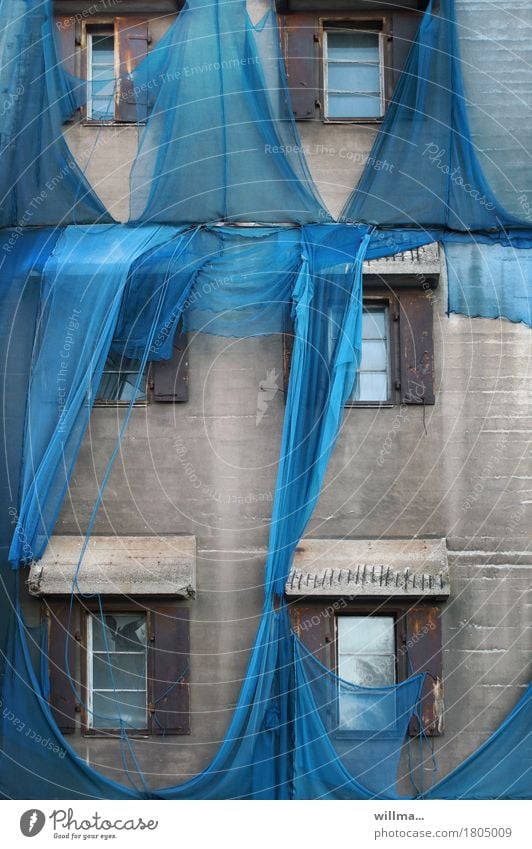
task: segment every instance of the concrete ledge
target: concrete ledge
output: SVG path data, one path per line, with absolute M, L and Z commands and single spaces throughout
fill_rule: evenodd
M 77 586 L 73 588 L 73 581 L 83 541 L 81 536 L 58 536 L 51 538 L 43 558 L 31 566 L 28 581 L 28 588 L 31 595 L 70 595 L 73 589 L 75 593 L 96 593 L 110 595 L 162 595 L 186 598 L 194 597 L 196 589 L 196 538 L 192 536 L 93 536 L 90 540 L 78 575 Z
M 293 564 L 286 585 L 286 595 L 291 596 L 326 596 L 428 598 L 443 599 L 450 595 L 449 572 L 446 539 L 403 539 L 367 540 L 303 539 L 296 551 Z

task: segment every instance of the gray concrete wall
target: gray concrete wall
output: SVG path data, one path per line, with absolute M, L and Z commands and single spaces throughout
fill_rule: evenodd
M 451 550 L 452 595 L 443 613 L 446 733 L 435 742 L 441 776 L 484 740 L 518 699 L 527 680 L 531 645 L 527 591 L 530 585 L 532 500 L 530 369 L 532 337 L 528 328 L 506 322 L 446 316 L 446 279 L 443 273 L 433 302 L 437 401 L 432 408 L 348 409 L 319 503 L 308 530 L 309 536 L 446 536 Z M 191 611 L 192 736 L 176 737 L 134 743 L 139 760 L 153 786 L 174 783 L 204 767 L 219 745 L 235 704 L 260 614 L 263 572 L 284 407 L 282 391 L 277 394 L 257 424 L 258 387 L 269 369 L 282 370 L 282 346 L 279 336 L 245 341 L 198 336 L 192 340 L 190 356 L 190 401 L 183 405 L 153 405 L 135 410 L 97 520 L 96 533 L 135 534 L 193 533 L 198 539 L 198 596 L 187 604 Z M 325 201 L 337 213 L 357 178 L 374 136 L 373 128 L 309 123 L 299 126 L 311 168 Z M 66 131 L 71 147 L 116 217 L 127 216 L 127 175 L 137 142 L 137 128 L 89 128 L 74 124 Z M 58 534 L 83 532 L 96 493 L 95 472 L 100 476 L 114 445 L 123 411 L 95 408 L 57 528 Z M 76 738 L 75 746 L 94 766 L 123 781 L 116 742 Z

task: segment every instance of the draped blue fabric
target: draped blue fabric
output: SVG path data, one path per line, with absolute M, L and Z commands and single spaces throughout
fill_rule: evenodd
M 151 116 L 141 138 L 139 151 L 131 173 L 131 219 L 138 222 L 205 223 L 213 221 L 286 222 L 322 222 L 331 220 L 312 182 L 290 107 L 274 11 L 256 28 L 248 17 L 245 0 L 189 0 L 168 33 L 134 73 L 135 89 L 156 95 Z
M 346 204 L 342 214 L 343 221 L 363 221 L 381 226 L 405 226 L 440 227 L 461 231 L 487 230 L 515 226 L 527 226 L 526 217 L 507 211 L 501 198 L 494 194 L 479 160 L 475 143 L 471 137 L 468 113 L 469 99 L 476 97 L 470 86 L 466 97 L 462 76 L 460 33 L 457 28 L 455 0 L 432 0 L 424 16 L 414 45 L 366 164 L 361 180 Z M 469 38 L 480 40 L 479 33 L 466 32 Z M 499 159 L 499 166 L 504 167 L 505 159 Z
M 483 73 L 464 72 L 459 56 L 473 34 L 477 0 L 435 0 L 424 17 L 416 43 L 357 190 L 346 206 L 343 224 L 332 224 L 310 177 L 291 112 L 273 10 L 254 25 L 242 0 L 189 0 L 168 33 L 132 76 L 138 92 L 146 92 L 152 108 L 131 175 L 133 226 L 79 224 L 110 220 L 68 151 L 60 126 L 82 100 L 82 86 L 58 66 L 49 2 L 1 0 L 0 87 L 3 96 L 0 144 L 0 225 L 18 225 L 0 232 L 0 352 L 6 365 L 2 383 L 4 499 L 9 508 L 0 525 L 2 695 L 0 793 L 27 798 L 395 798 L 399 758 L 407 726 L 420 693 L 421 676 L 379 691 L 353 687 L 320 665 L 291 634 L 283 594 L 294 551 L 313 512 L 341 424 L 344 403 L 353 388 L 361 346 L 362 262 L 439 240 L 446 245 L 451 310 L 530 322 L 529 251 L 532 247 L 524 130 L 516 129 L 518 165 L 502 177 L 497 128 L 485 120 Z M 120 741 L 132 788 L 108 781 L 85 763 L 61 736 L 47 703 L 46 647 L 36 630 L 25 627 L 19 604 L 16 567 L 42 555 L 53 529 L 75 464 L 105 359 L 110 349 L 141 362 L 169 358 L 174 331 L 182 316 L 187 330 L 238 337 L 283 331 L 293 322 L 294 346 L 266 568 L 264 610 L 239 700 L 222 746 L 208 768 L 186 784 L 161 790 L 151 789 L 136 762 L 133 743 L 124 731 Z M 430 791 L 426 798 L 526 798 L 532 795 L 530 764 L 530 695 L 530 690 L 488 742 Z M 510 53 L 526 64 L 527 49 L 496 11 Z M 87 542 L 120 443 L 111 455 L 87 528 Z M 29 231 L 28 226 L 73 223 L 79 226 Z M 515 102 L 496 94 L 513 122 Z M 356 720 L 354 732 L 342 719 L 345 712 Z M 502 89 L 512 81 L 501 71 L 497 79 Z M 263 225 L 236 228 L 229 221 Z
M 475 317 L 495 318 L 502 317 L 532 326 L 532 249 L 517 249 L 513 247 L 496 244 L 488 245 L 470 240 L 462 243 L 446 243 L 445 252 L 448 280 L 449 302 L 449 311 Z
M 424 675 L 416 675 L 397 686 L 382 688 L 359 687 L 339 678 L 317 660 L 300 642 L 296 640 L 294 738 L 295 750 L 294 775 L 294 799 L 339 799 L 398 798 L 396 784 L 400 758 L 407 727 L 423 687 Z
M 532 791 L 532 685 L 529 685 L 522 697 L 503 722 L 481 747 L 425 794 L 423 798 L 434 799 L 530 799 Z
M 0 226 L 39 226 L 76 223 L 106 222 L 112 220 L 75 161 L 62 134 L 62 124 L 82 100 L 82 90 L 78 82 L 64 72 L 58 63 L 50 0 L 2 0 L 0 4 L 0 115 Z

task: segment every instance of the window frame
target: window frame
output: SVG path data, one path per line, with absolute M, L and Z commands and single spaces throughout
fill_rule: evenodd
M 145 380 L 145 397 L 134 401 L 132 406 L 138 408 L 145 408 L 153 402 L 153 382 L 152 363 L 148 362 L 146 365 Z M 119 400 L 106 399 L 96 394 L 95 395 L 92 407 L 105 408 L 130 407 L 131 401 L 117 399 Z M 138 371 L 136 372 L 126 370 L 120 371 L 106 370 L 104 366 L 96 392 L 98 391 L 105 374 L 121 373 L 138 374 Z
M 94 689 L 93 684 L 93 659 L 94 655 L 93 640 L 93 626 L 95 617 L 93 611 L 86 610 L 83 612 L 84 620 L 85 650 L 85 667 L 84 672 L 86 680 L 86 697 L 84 701 L 87 729 L 91 734 L 101 732 L 112 732 L 119 733 L 119 729 L 105 726 L 94 726 L 91 721 L 93 714 Z M 136 610 L 114 610 L 113 613 L 117 615 L 124 614 L 135 614 L 144 616 L 146 620 L 146 698 L 145 702 L 146 720 L 146 727 L 129 729 L 135 734 L 148 734 L 150 730 L 150 705 L 152 701 L 150 690 L 150 685 L 153 679 L 153 674 L 151 675 L 150 663 L 151 657 L 149 636 L 153 628 L 150 615 L 151 611 L 143 608 L 140 612 Z M 104 608 L 103 617 L 107 616 L 108 612 Z
M 383 288 L 382 291 L 371 292 L 363 295 L 363 311 L 367 305 L 376 306 L 384 305 L 388 312 L 388 397 L 384 401 L 348 399 L 345 404 L 345 408 L 368 408 L 372 409 L 391 408 L 398 403 L 398 390 L 397 386 L 399 378 L 398 367 L 399 335 L 399 300 L 397 295 L 391 291 L 386 292 Z
M 326 124 L 361 124 L 380 125 L 384 118 L 393 93 L 392 65 L 392 15 L 367 12 L 359 14 L 329 14 L 318 17 L 318 36 L 320 49 L 319 66 L 320 88 L 321 96 L 319 104 L 321 121 Z M 327 84 L 327 31 L 336 29 L 354 30 L 374 32 L 379 35 L 379 60 L 381 91 L 381 115 L 377 117 L 331 117 L 327 115 L 327 101 L 328 97 Z M 367 23 L 367 30 L 363 27 Z
M 323 113 L 324 121 L 328 123 L 352 121 L 357 122 L 382 121 L 386 110 L 385 89 L 384 37 L 382 31 L 376 30 L 366 30 L 356 27 L 337 28 L 329 27 L 324 27 L 323 34 L 322 66 L 323 82 Z M 376 116 L 366 116 L 362 115 L 356 116 L 329 116 L 329 85 L 328 81 L 330 60 L 328 53 L 328 37 L 330 33 L 339 32 L 344 33 L 357 31 L 377 35 L 378 45 L 379 94 L 379 102 L 380 114 Z
M 98 16 L 81 22 L 81 64 L 82 76 L 87 84 L 87 99 L 85 104 L 81 106 L 82 123 L 91 126 L 108 126 L 121 123 L 116 120 L 116 95 L 119 72 L 119 59 L 116 41 L 116 26 L 114 17 L 104 17 Z M 104 29 L 107 34 L 112 34 L 114 42 L 114 63 L 115 85 L 113 97 L 113 106 L 112 117 L 105 119 L 92 117 L 90 105 L 92 101 L 90 84 L 92 80 L 91 44 L 93 35 L 103 34 Z
M 90 665 L 92 656 L 89 652 L 89 619 L 101 613 L 99 604 L 85 603 L 80 610 L 81 620 L 80 643 L 81 650 L 80 665 L 80 678 L 82 698 L 81 711 L 81 731 L 83 736 L 90 737 L 102 737 L 115 736 L 121 733 L 120 727 L 95 727 L 90 724 L 90 707 L 92 700 L 89 687 L 91 682 Z M 146 616 L 147 642 L 146 683 L 146 708 L 147 724 L 145 728 L 127 728 L 128 736 L 149 737 L 153 735 L 153 693 L 154 675 L 153 650 L 154 610 L 150 606 L 140 603 L 105 600 L 101 609 L 104 615 L 116 613 L 135 614 L 141 613 Z

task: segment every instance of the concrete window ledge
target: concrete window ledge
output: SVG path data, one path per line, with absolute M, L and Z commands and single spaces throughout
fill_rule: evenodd
M 194 597 L 196 592 L 196 536 L 167 535 L 163 536 L 91 536 L 77 579 L 77 587 L 73 588 L 73 582 L 83 541 L 81 536 L 56 536 L 51 538 L 43 558 L 31 565 L 28 581 L 29 593 L 34 596 L 57 595 L 70 595 L 72 591 L 84 594 L 162 596 L 186 598 Z
M 300 541 L 286 585 L 286 595 L 291 596 L 349 596 L 353 598 L 385 597 L 446 599 L 450 594 L 449 572 L 446 541 L 442 538 L 433 539 L 382 539 L 378 540 L 348 539 L 308 539 Z

